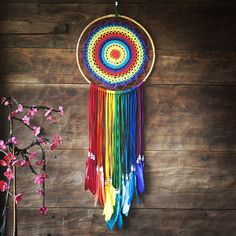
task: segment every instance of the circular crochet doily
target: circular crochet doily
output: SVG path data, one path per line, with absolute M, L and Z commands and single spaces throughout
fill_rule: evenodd
M 155 50 L 153 42 L 147 31 L 139 23 L 128 17 L 124 16 L 115 17 L 114 15 L 107 15 L 99 18 L 90 23 L 83 31 L 78 41 L 76 52 L 77 64 L 83 76 L 89 83 L 93 82 L 105 88 L 115 90 L 124 90 L 131 87 L 136 87 L 142 84 L 147 78 L 153 68 L 155 57 Z

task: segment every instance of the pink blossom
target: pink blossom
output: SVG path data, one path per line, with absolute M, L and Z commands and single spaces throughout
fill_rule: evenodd
M 6 181 L 2 180 L 0 180 L 0 191 L 3 192 L 4 192 L 4 191 L 9 189 L 9 187 Z
M 19 104 L 17 109 L 14 111 L 10 113 L 12 114 L 9 114 L 8 118 L 9 120 L 17 114 L 17 113 L 25 111 L 24 110 L 24 109 L 22 105 L 20 104 Z
M 14 178 L 14 174 L 11 168 L 8 168 L 6 172 L 4 172 L 4 176 L 10 180 Z
M 22 166 L 29 166 L 30 165 L 29 161 L 23 160 L 20 162 L 21 167 Z
M 21 160 L 16 160 L 12 162 L 12 166 L 20 166 L 21 164 Z
M 22 200 L 23 196 L 22 194 L 18 194 L 15 196 L 15 201 L 17 205 L 21 200 Z
M 53 137 L 51 143 L 50 144 L 51 150 L 54 150 L 58 145 L 62 144 L 62 138 L 58 135 L 57 135 Z
M 9 165 L 11 161 L 16 159 L 15 155 L 14 157 L 12 153 L 8 153 L 5 157 L 4 155 L 4 159 L 7 163 L 7 165 Z
M 17 157 L 13 156 L 13 154 L 12 153 L 8 153 L 8 154 L 4 156 L 4 160 L 2 160 L 0 161 L 0 165 L 4 166 L 8 166 L 12 160 L 13 160 Z
M 60 112 L 60 113 L 63 117 L 64 113 L 64 110 L 62 106 L 58 106 L 60 107 L 58 108 Z
M 30 117 L 26 115 L 22 118 L 23 123 L 27 125 L 30 125 Z
M 56 116 L 55 118 L 51 113 L 47 118 L 47 120 L 51 121 L 55 121 L 56 120 Z
M 10 105 L 9 104 L 9 101 L 5 99 L 7 98 L 3 97 L 1 99 L 1 104 L 5 103 L 3 104 L 6 106 Z
M 4 160 L 1 160 L 1 165 L 4 166 L 8 166 L 10 163 L 12 159 L 10 155 L 9 157 L 9 153 L 8 155 L 4 156 Z
M 41 137 L 37 137 L 37 141 L 41 143 L 42 144 L 47 144 L 48 143 L 47 139 Z
M 3 166 L 8 166 L 8 162 L 7 162 L 4 160 L 0 160 L 0 165 Z
M 37 165 L 41 165 L 41 166 L 45 165 L 45 160 L 40 160 L 35 163 Z
M 23 112 L 23 106 L 20 104 L 19 103 L 17 110 L 15 111 L 16 113 L 21 112 Z
M 48 210 L 48 208 L 44 206 L 40 208 L 39 208 L 38 212 L 43 215 L 47 214 Z
M 36 136 L 40 133 L 41 127 L 34 126 L 33 129 L 33 134 Z
M 11 112 L 8 116 L 8 120 L 12 120 L 10 119 L 15 116 L 17 113 L 18 112 L 15 111 Z
M 30 162 L 29 164 L 29 161 L 23 160 L 16 160 L 12 162 L 12 166 L 29 166 Z
M 16 137 L 13 136 L 10 141 L 12 143 L 15 145 L 17 144 L 17 140 Z
M 32 151 L 29 156 L 29 160 L 31 160 L 37 157 L 38 155 L 39 154 L 35 151 Z
M 33 116 L 38 112 L 37 108 L 32 107 L 28 110 L 27 115 L 29 116 Z
M 2 140 L 0 140 L 0 149 L 5 150 L 6 148 L 5 142 Z
M 45 194 L 45 192 L 39 189 L 37 189 L 36 192 L 37 193 L 41 196 L 44 196 Z
M 47 110 L 45 114 L 45 118 L 46 117 L 51 113 L 53 109 L 51 108 Z
M 41 173 L 37 175 L 34 182 L 36 185 L 40 185 L 44 183 L 47 178 L 48 180 L 48 175 L 45 174 L 45 173 Z

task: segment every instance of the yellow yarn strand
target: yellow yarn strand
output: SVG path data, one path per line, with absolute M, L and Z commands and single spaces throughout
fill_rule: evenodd
M 105 158 L 105 166 L 106 168 L 105 173 L 106 181 L 108 181 L 112 178 L 114 167 L 114 158 L 113 154 L 114 138 L 113 125 L 114 127 L 114 115 L 115 105 L 114 94 L 108 93 L 107 92 L 106 101 L 106 112 L 105 117 L 106 117 L 105 121 L 106 133 L 106 139 Z
M 115 93 L 107 93 L 106 100 L 106 112 L 105 117 L 106 137 L 105 158 L 105 177 L 106 181 L 105 190 L 105 196 L 106 201 L 105 201 L 103 214 L 105 215 L 105 221 L 109 221 L 114 211 L 115 201 L 116 195 L 116 191 L 112 184 L 112 178 L 114 167 L 114 157 L 113 153 L 114 141 L 114 134 L 113 130 L 114 124 L 115 98 L 114 100 Z
M 110 178 L 112 178 L 114 167 L 114 157 L 113 153 L 114 139 L 114 134 L 113 130 L 114 122 L 114 111 L 115 107 L 114 100 L 114 94 L 109 94 L 109 98 L 110 98 L 109 102 L 110 118 L 109 116 L 110 120 L 107 122 L 109 122 L 110 138 L 109 154 L 110 170 Z

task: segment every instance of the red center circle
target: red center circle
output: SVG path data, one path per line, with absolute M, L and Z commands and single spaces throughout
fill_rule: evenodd
M 116 59 L 116 60 L 120 58 L 121 54 L 119 50 L 115 49 L 114 49 L 110 52 L 110 56 L 114 59 Z

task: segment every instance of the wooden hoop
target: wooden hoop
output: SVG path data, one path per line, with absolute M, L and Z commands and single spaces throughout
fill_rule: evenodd
M 137 87 L 146 81 L 150 74 L 154 66 L 156 56 L 155 51 L 155 47 L 152 39 L 150 35 L 146 29 L 138 22 L 131 18 L 123 15 L 120 15 L 117 17 L 122 18 L 123 18 L 130 21 L 140 27 L 145 33 L 150 41 L 151 46 L 153 55 L 151 65 L 146 75 L 142 81 L 137 85 Z M 84 29 L 80 35 L 80 36 L 77 43 L 76 50 L 76 57 L 77 65 L 79 69 L 80 72 L 86 81 L 90 84 L 91 82 L 84 73 L 80 65 L 79 60 L 79 55 L 78 51 L 81 40 L 84 34 L 90 26 L 99 21 L 103 19 L 116 17 L 115 15 L 111 14 L 110 15 L 106 15 L 98 18 L 89 23 Z

